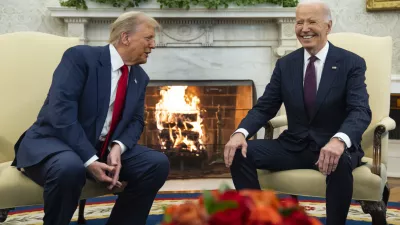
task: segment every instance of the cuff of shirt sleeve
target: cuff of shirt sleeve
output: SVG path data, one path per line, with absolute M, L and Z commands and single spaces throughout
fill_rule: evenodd
M 126 146 L 121 142 L 117 140 L 113 141 L 113 143 L 116 143 L 120 145 L 121 149 L 121 154 L 123 154 L 126 150 Z M 111 149 L 112 148 L 109 148 L 109 152 Z
M 342 139 L 345 143 L 347 147 L 348 148 L 349 148 L 353 145 L 352 144 L 350 139 L 345 133 L 339 132 L 338 133 L 333 136 L 333 137 L 337 137 Z
M 243 128 L 240 128 L 236 130 L 231 136 L 231 137 L 236 133 L 242 133 L 245 137 L 246 139 L 249 134 L 247 130 Z
M 84 165 L 86 167 L 88 167 L 90 164 L 99 159 L 96 155 L 92 156 Z

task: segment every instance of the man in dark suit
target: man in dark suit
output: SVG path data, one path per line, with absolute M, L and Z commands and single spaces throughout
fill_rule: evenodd
M 154 36 L 158 23 L 152 18 L 140 12 L 129 12 L 121 15 L 112 25 L 110 36 L 110 44 L 102 47 L 78 46 L 67 49 L 53 75 L 52 83 L 47 97 L 35 123 L 23 134 L 16 145 L 16 157 L 12 165 L 23 170 L 26 175 L 44 188 L 44 225 L 65 225 L 69 224 L 78 203 L 82 188 L 84 187 L 87 175 L 101 183 L 111 190 L 122 185 L 120 181 L 126 181 L 127 185 L 116 201 L 107 224 L 116 225 L 145 224 L 149 212 L 156 194 L 165 182 L 169 172 L 169 162 L 166 156 L 159 152 L 137 144 L 142 132 L 144 124 L 143 118 L 145 91 L 150 78 L 139 65 L 147 62 L 148 57 L 155 45 Z
M 368 101 L 369 97 L 366 89 L 365 78 L 366 65 L 364 59 L 350 52 L 335 46 L 327 41 L 327 36 L 331 29 L 332 24 L 330 11 L 328 6 L 321 2 L 313 1 L 299 4 L 296 11 L 296 22 L 295 31 L 298 39 L 303 47 L 278 60 L 270 81 L 263 94 L 241 122 L 238 128 L 225 147 L 224 154 L 226 166 L 230 167 L 233 180 L 236 189 L 242 189 L 247 188 L 260 189 L 256 169 L 263 169 L 277 171 L 296 169 L 317 169 L 326 175 L 327 187 L 326 191 L 327 225 L 344 225 L 346 220 L 352 196 L 353 186 L 352 170 L 361 164 L 361 159 L 364 154 L 360 145 L 362 135 L 370 123 L 371 119 L 371 113 Z M 245 140 L 251 137 L 264 125 L 276 115 L 282 104 L 286 106 L 288 128 L 276 140 Z

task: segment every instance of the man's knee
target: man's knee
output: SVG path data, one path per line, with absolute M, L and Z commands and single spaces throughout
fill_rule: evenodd
M 143 173 L 145 174 L 142 181 L 144 183 L 149 180 L 150 184 L 146 184 L 146 185 L 150 185 L 157 189 L 161 187 L 165 182 L 166 181 L 169 174 L 170 169 L 170 165 L 168 157 L 164 154 L 155 150 L 151 150 L 151 151 L 146 152 L 146 157 L 142 160 L 145 160 L 145 164 L 144 162 L 145 167 L 143 167 Z M 137 175 L 136 174 L 132 174 L 132 179 L 136 179 Z M 150 188 L 149 186 L 146 187 Z
M 242 148 L 238 148 L 235 153 L 232 163 L 232 165 L 236 165 L 240 164 L 245 160 L 253 159 L 252 158 L 252 153 L 254 148 L 257 144 L 255 140 L 248 140 L 247 142 L 246 153 L 246 157 L 245 159 L 242 152 Z
M 48 179 L 55 181 L 59 185 L 68 187 L 77 186 L 84 186 L 86 179 L 86 170 L 80 159 L 76 160 L 72 158 L 62 158 L 53 163 L 48 175 Z
M 335 175 L 352 174 L 353 169 L 352 166 L 352 161 L 351 156 L 349 153 L 345 152 L 340 156 L 336 169 L 330 174 Z
M 165 182 L 169 174 L 170 168 L 170 163 L 168 158 L 166 155 L 156 151 L 153 152 L 155 153 L 152 157 L 151 163 L 152 165 L 151 167 L 155 169 L 152 169 L 154 175 L 157 180 L 158 178 L 161 182 Z

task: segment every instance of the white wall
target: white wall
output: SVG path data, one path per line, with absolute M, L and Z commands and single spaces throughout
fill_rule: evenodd
M 49 10 L 46 9 L 48 5 L 52 5 L 59 4 L 59 0 L 0 0 L 0 34 L 21 31 L 36 31 L 54 34 L 64 36 L 66 27 L 63 21 L 57 19 L 51 18 Z

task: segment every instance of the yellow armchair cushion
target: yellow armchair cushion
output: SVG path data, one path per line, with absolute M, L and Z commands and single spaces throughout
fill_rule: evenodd
M 316 170 L 306 169 L 300 169 L 298 170 L 292 170 L 276 172 L 272 172 L 265 170 L 258 170 L 258 175 L 260 184 L 263 189 L 270 189 L 275 190 L 280 193 L 295 195 L 319 197 L 325 198 L 326 188 L 326 176 Z M 383 182 L 380 177 L 371 172 L 372 164 L 372 159 L 364 156 L 363 160 L 366 164 L 357 168 L 353 171 L 354 184 L 353 189 L 353 199 L 360 200 L 364 200 L 377 201 L 381 200 L 384 186 L 386 182 L 386 167 L 383 163 L 381 166 L 381 174 Z
M 43 188 L 32 181 L 21 172 L 14 167 L 10 166 L 11 162 L 0 163 L 0 192 L 1 194 L 0 209 L 5 208 L 10 208 L 20 206 L 39 205 L 43 204 Z M 84 199 L 113 193 L 106 189 L 106 187 L 102 185 L 91 180 L 87 179 L 86 184 L 81 195 L 81 199 Z M 114 191 L 117 192 L 123 190 L 121 189 Z

